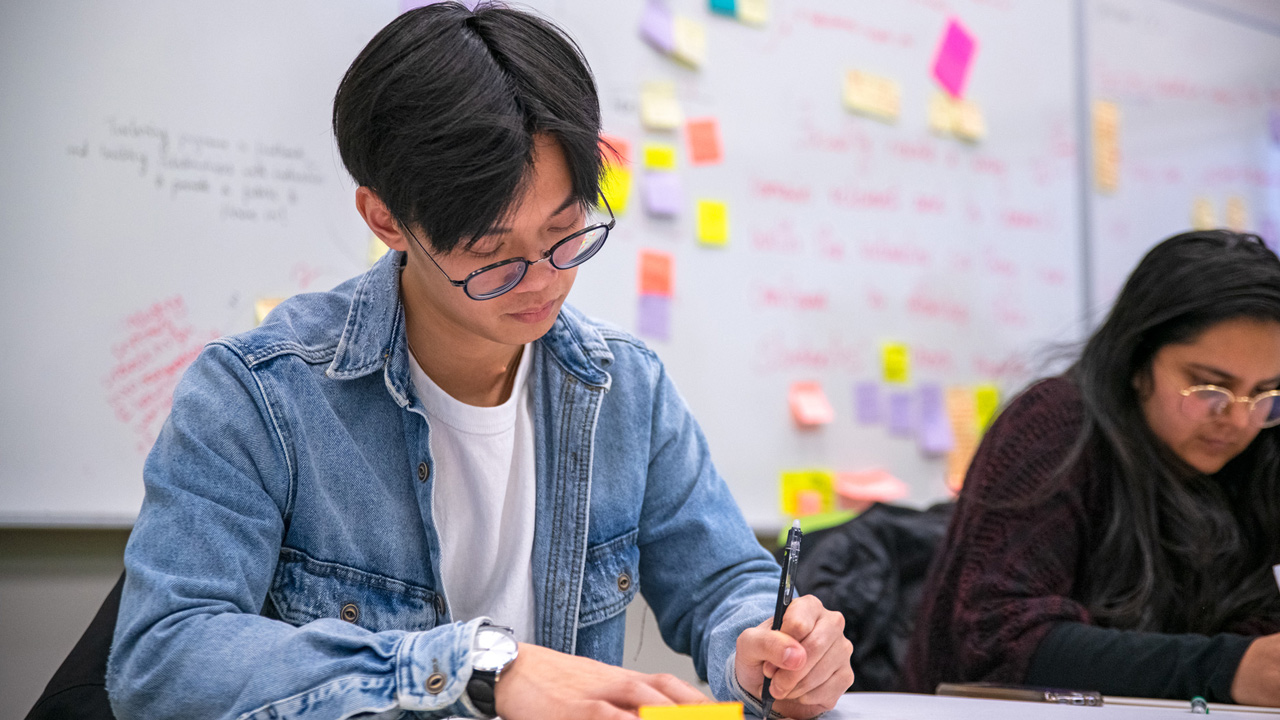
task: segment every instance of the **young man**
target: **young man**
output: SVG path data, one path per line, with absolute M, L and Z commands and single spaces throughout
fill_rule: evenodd
M 649 676 L 621 669 L 625 607 L 642 588 L 671 647 L 691 655 L 719 699 L 739 698 L 758 710 L 763 676 L 770 673 L 777 712 L 805 718 L 830 708 L 853 681 L 841 616 L 808 597 L 792 603 L 781 632 L 769 630 L 779 570 L 746 526 L 710 460 L 700 431 L 654 354 L 628 335 L 563 306 L 579 265 L 601 248 L 614 220 L 592 217 L 600 188 L 599 111 L 594 82 L 576 46 L 547 21 L 513 10 L 442 3 L 406 13 L 378 34 L 351 66 L 335 98 L 334 127 L 344 162 L 359 185 L 355 205 L 371 229 L 393 249 L 369 272 L 326 293 L 297 296 L 281 305 L 258 330 L 212 342 L 184 377 L 144 473 L 148 492 L 126 554 L 127 578 L 107 683 L 119 718 L 336 718 L 418 712 L 420 717 L 626 718 L 642 705 L 705 701 L 700 692 L 669 676 Z

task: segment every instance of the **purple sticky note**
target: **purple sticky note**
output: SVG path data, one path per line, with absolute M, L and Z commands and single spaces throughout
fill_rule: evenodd
M 915 418 L 912 406 L 912 395 L 906 391 L 897 391 L 888 394 L 888 421 L 889 429 L 894 435 L 911 436 L 915 429 Z
M 1275 144 L 1280 146 L 1280 108 L 1272 108 L 1269 113 L 1269 125 L 1271 141 Z
M 670 298 L 658 295 L 639 295 L 639 312 L 638 331 L 641 336 L 665 341 L 670 339 Z
M 664 53 L 672 53 L 675 48 L 675 22 L 673 16 L 662 0 L 648 0 L 640 22 L 640 35 L 656 49 Z
M 880 385 L 874 381 L 855 383 L 854 393 L 855 417 L 860 424 L 874 424 L 881 422 L 881 398 Z
M 644 177 L 643 197 L 646 210 L 651 214 L 668 216 L 678 214 L 683 202 L 683 193 L 679 174 L 675 172 L 647 172 Z
M 920 430 L 918 437 L 921 451 L 930 455 L 942 455 L 953 450 L 955 443 L 955 438 L 945 410 L 944 396 L 942 387 L 935 383 L 921 385 L 918 391 Z
M 976 50 L 976 39 L 953 17 L 948 22 L 947 28 L 934 61 L 933 75 L 949 94 L 956 98 L 962 98 L 973 56 Z

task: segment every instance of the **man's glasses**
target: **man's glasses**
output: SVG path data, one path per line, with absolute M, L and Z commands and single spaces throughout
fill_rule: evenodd
M 531 265 L 547 260 L 557 269 L 566 270 L 580 265 L 596 254 L 606 241 L 609 231 L 616 225 L 616 219 L 608 203 L 604 201 L 605 208 L 609 213 L 609 221 L 588 226 L 559 241 L 543 254 L 541 258 L 532 262 L 522 257 L 516 257 L 486 266 L 472 272 L 463 280 L 453 280 L 444 270 L 406 224 L 401 224 L 427 256 L 453 286 L 463 288 L 468 297 L 478 301 L 493 299 L 515 288 L 521 281 Z
M 1260 393 L 1252 397 L 1236 397 L 1230 390 L 1214 385 L 1197 385 L 1182 390 L 1181 410 L 1189 417 L 1198 420 L 1224 414 L 1237 403 L 1247 403 L 1249 424 L 1266 429 L 1280 424 L 1280 389 Z

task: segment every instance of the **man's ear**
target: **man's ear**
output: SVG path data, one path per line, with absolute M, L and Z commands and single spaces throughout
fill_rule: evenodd
M 359 213 L 373 233 L 378 237 L 391 249 L 404 252 L 408 251 L 409 238 L 379 196 L 368 186 L 359 186 L 356 191 L 356 206 Z

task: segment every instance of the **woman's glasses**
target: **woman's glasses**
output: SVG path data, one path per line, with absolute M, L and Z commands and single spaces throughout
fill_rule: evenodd
M 1280 425 L 1280 389 L 1260 393 L 1251 397 L 1236 397 L 1230 390 L 1214 385 L 1197 385 L 1182 390 L 1181 410 L 1189 417 L 1198 420 L 1227 413 L 1237 403 L 1247 403 L 1249 423 L 1254 426 L 1264 428 Z
M 531 265 L 547 260 L 557 269 L 567 270 L 583 263 L 599 251 L 617 221 L 608 203 L 604 201 L 605 208 L 609 213 L 609 222 L 591 225 L 557 242 L 537 260 L 529 261 L 522 257 L 512 258 L 486 266 L 472 272 L 463 280 L 453 280 L 443 269 L 407 225 L 402 226 L 453 286 L 463 288 L 468 297 L 478 301 L 495 298 L 515 288 L 523 278 Z

